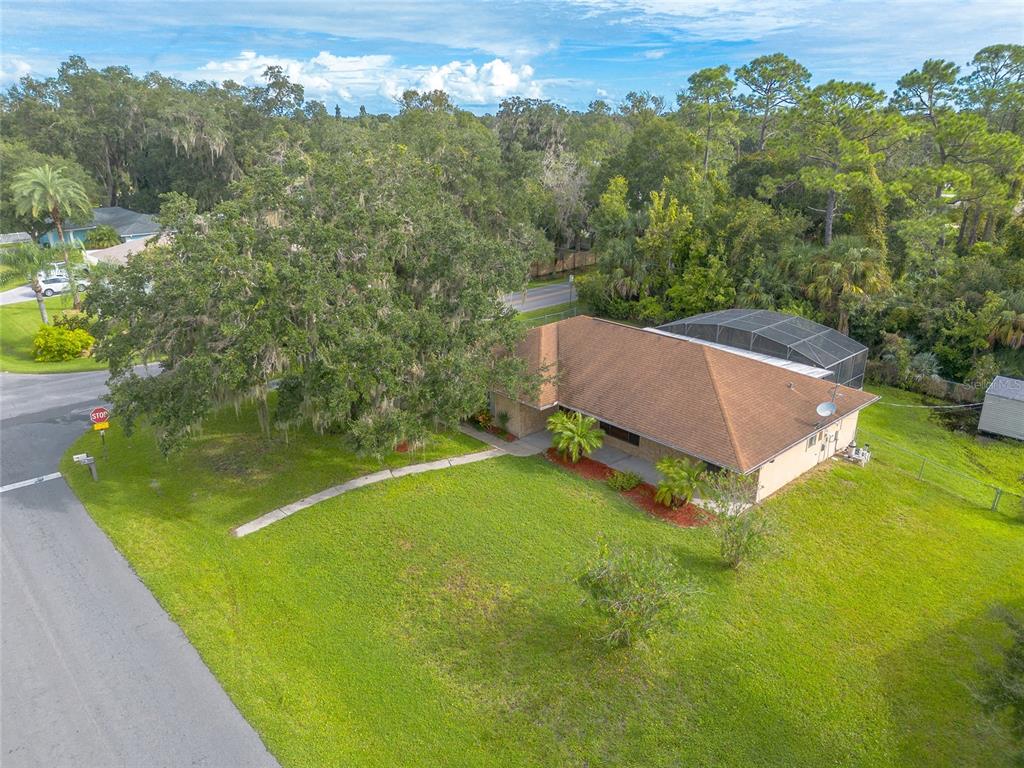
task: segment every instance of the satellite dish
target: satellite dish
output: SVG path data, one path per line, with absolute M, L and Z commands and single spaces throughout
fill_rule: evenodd
M 827 401 L 819 404 L 816 408 L 817 415 L 823 418 L 828 418 L 835 414 L 837 408 L 835 403 Z

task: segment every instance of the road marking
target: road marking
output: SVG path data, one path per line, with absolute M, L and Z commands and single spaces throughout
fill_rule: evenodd
M 1 493 L 40 483 L 59 478 L 62 476 L 60 472 L 53 473 L 22 481 L 10 484 L 0 487 L 0 493 Z

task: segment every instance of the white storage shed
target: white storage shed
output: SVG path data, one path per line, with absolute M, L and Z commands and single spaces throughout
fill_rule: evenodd
M 1024 440 L 1024 380 L 1000 376 L 996 376 L 986 391 L 978 427 L 979 431 Z

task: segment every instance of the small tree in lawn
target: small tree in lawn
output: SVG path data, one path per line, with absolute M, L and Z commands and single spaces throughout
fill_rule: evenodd
M 597 420 L 577 412 L 568 413 L 560 411 L 552 415 L 547 422 L 547 429 L 553 433 L 553 447 L 564 457 L 568 458 L 570 462 L 577 463 L 581 457 L 587 455 L 601 446 L 603 442 L 603 435 L 597 424 Z
M 613 547 L 603 541 L 594 555 L 586 564 L 576 579 L 577 585 L 586 593 L 587 599 L 599 613 L 607 619 L 609 631 L 601 639 L 611 647 L 624 647 L 646 639 L 659 629 L 678 620 L 689 598 L 698 591 L 692 579 L 679 579 L 673 563 L 662 552 L 645 553 Z
M 738 568 L 744 560 L 758 548 L 768 532 L 768 522 L 756 500 L 758 485 L 758 477 L 723 471 L 707 477 L 702 495 L 706 511 L 706 519 L 719 538 L 721 555 L 730 568 Z
M 656 489 L 655 500 L 665 506 L 670 507 L 674 505 L 688 503 L 694 495 L 703 491 L 704 487 L 703 479 L 705 472 L 704 467 L 700 462 L 685 458 L 665 457 L 657 462 L 656 467 L 664 477 Z

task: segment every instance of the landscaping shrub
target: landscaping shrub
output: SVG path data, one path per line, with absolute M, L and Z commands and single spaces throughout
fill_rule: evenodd
M 80 329 L 90 333 L 95 320 L 95 318 L 82 311 L 68 310 L 57 315 L 53 320 L 52 324 L 54 327 L 61 328 L 71 331 Z
M 59 362 L 73 359 L 80 356 L 86 351 L 91 348 L 95 340 L 93 336 L 81 328 L 69 329 L 61 327 L 44 325 L 39 329 L 33 340 L 33 349 L 35 359 L 40 362 Z
M 659 483 L 655 496 L 656 501 L 669 507 L 688 503 L 694 495 L 703 491 L 704 487 L 703 477 L 705 473 L 704 467 L 700 462 L 683 458 L 666 457 L 658 461 L 656 465 L 658 470 L 664 475 L 664 479 Z
M 737 568 L 760 547 L 769 532 L 768 519 L 756 503 L 757 485 L 757 476 L 746 476 L 724 470 L 709 477 L 704 486 L 703 497 L 707 511 L 707 521 L 715 532 L 719 540 L 721 555 L 730 568 Z
M 608 486 L 616 491 L 622 492 L 631 490 L 641 484 L 642 480 L 640 476 L 632 472 L 628 472 L 614 471 L 607 481 Z
M 489 410 L 485 408 L 476 412 L 470 417 L 470 421 L 483 430 L 487 430 L 493 425 L 493 419 Z
M 574 464 L 578 462 L 581 457 L 587 455 L 601 446 L 603 442 L 603 434 L 597 425 L 597 420 L 577 412 L 567 413 L 559 410 L 547 419 L 547 429 L 553 433 L 553 447 L 564 457 Z
M 673 563 L 661 552 L 644 553 L 611 547 L 602 541 L 597 551 L 576 579 L 577 585 L 586 593 L 588 601 L 608 622 L 608 632 L 600 638 L 611 647 L 624 647 L 646 639 L 659 629 L 678 620 L 687 602 L 698 591 L 692 579 L 679 579 Z
M 101 225 L 89 231 L 84 242 L 85 249 L 103 249 L 121 244 L 121 237 L 115 229 L 106 225 Z

